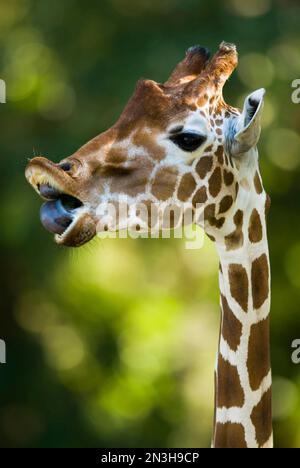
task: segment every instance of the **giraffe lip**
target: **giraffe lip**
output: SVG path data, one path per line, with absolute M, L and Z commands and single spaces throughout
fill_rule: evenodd
M 91 240 L 96 234 L 96 223 L 94 218 L 91 214 L 84 211 L 79 211 L 73 219 L 70 225 L 66 228 L 62 234 L 57 233 L 55 236 L 55 242 L 60 245 L 68 247 L 79 247 L 85 244 Z

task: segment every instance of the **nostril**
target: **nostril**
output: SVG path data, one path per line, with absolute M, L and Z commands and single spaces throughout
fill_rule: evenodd
M 68 162 L 62 162 L 64 163 L 60 163 L 59 166 L 63 171 L 68 172 L 72 169 L 72 163 Z

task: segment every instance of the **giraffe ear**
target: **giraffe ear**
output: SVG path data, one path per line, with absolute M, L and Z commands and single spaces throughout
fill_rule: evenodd
M 237 156 L 247 152 L 258 144 L 261 131 L 261 119 L 264 103 L 265 89 L 259 89 L 248 96 L 245 100 L 243 111 L 241 115 L 237 120 L 235 124 L 235 132 L 231 147 L 231 153 L 233 156 Z

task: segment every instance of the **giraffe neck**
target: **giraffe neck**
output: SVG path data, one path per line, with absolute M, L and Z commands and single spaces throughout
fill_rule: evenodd
M 233 217 L 233 226 L 228 228 L 228 235 L 223 239 L 216 242 L 220 260 L 221 326 L 219 348 L 215 375 L 216 383 L 215 424 L 213 446 L 225 448 L 256 448 L 272 446 L 271 396 L 271 375 L 269 337 L 270 279 L 269 257 L 265 216 L 268 198 L 259 183 L 249 197 L 242 192 L 238 198 L 238 208 Z M 256 172 L 257 182 L 261 180 Z

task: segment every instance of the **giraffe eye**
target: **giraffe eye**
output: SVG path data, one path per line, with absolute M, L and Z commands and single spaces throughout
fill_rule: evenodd
M 170 140 L 180 148 L 184 151 L 189 152 L 193 152 L 197 150 L 206 140 L 207 139 L 205 136 L 190 132 L 184 132 L 170 137 Z

